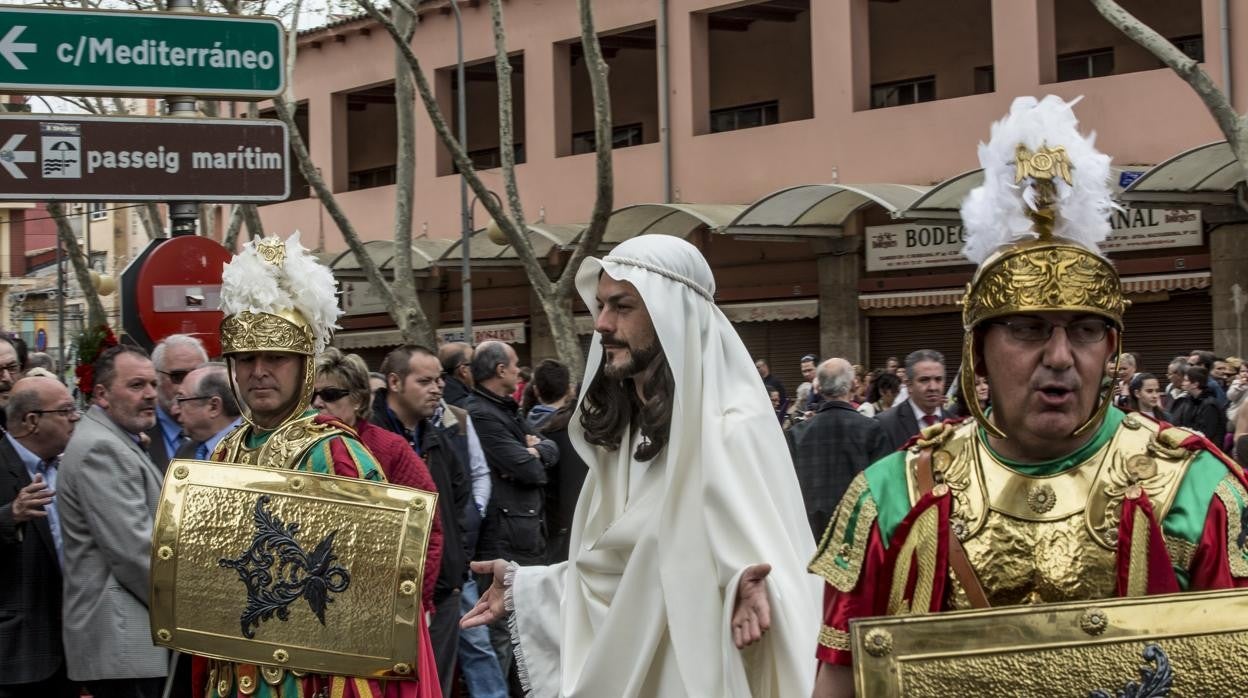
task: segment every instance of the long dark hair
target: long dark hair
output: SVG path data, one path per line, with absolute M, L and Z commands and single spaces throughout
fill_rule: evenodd
M 613 451 L 618 448 L 629 425 L 635 421 L 644 439 L 633 455 L 640 461 L 652 460 L 669 441 L 675 389 L 675 379 L 664 354 L 660 353 L 654 359 L 655 365 L 650 377 L 642 386 L 642 392 L 648 397 L 644 403 L 638 396 L 633 378 L 614 380 L 604 375 L 605 363 L 600 365 L 583 399 L 581 421 L 587 442 Z
M 1160 389 L 1161 384 L 1157 376 L 1151 373 L 1136 373 L 1130 380 L 1128 384 L 1128 395 L 1126 399 L 1126 404 L 1131 410 L 1140 411 L 1139 399 L 1135 395 L 1136 391 L 1141 390 L 1147 380 L 1156 380 Z M 1162 412 L 1160 403 L 1155 409 L 1158 413 Z

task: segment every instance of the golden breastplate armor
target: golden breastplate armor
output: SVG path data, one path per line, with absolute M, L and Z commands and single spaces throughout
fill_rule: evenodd
M 215 460 L 240 464 L 291 469 L 299 466 L 305 453 L 322 440 L 331 436 L 346 433 L 340 428 L 331 424 L 316 424 L 314 415 L 285 422 L 276 429 L 263 444 L 254 448 L 247 447 L 247 437 L 254 427 L 244 424 L 223 439 L 213 454 Z
M 961 425 L 933 448 L 932 466 L 936 479 L 949 485 L 955 497 L 950 521 L 992 606 L 1084 600 L 1112 597 L 1116 590 L 1116 548 L 1121 501 L 1129 486 L 1138 485 L 1148 494 L 1159 522 L 1168 512 L 1187 467 L 1195 455 L 1178 448 L 1173 438 L 1159 438 L 1157 424 L 1130 414 L 1110 440 L 1086 460 L 1056 475 L 1041 477 L 1024 476 L 998 460 L 987 447 L 973 422 Z M 911 451 L 907 469 L 912 505 L 920 495 L 915 476 L 919 453 Z M 951 575 L 951 608 L 971 607 L 961 586 Z

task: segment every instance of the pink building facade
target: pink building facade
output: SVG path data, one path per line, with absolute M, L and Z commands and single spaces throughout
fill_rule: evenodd
M 907 206 L 932 188 L 978 166 L 975 147 L 1018 95 L 1083 97 L 1075 112 L 1118 166 L 1136 173 L 1222 135 L 1195 93 L 1160 63 L 1103 21 L 1085 0 L 782 0 L 728 5 L 701 0 L 595 3 L 596 22 L 611 70 L 616 226 L 631 221 L 620 209 L 642 204 L 669 205 L 668 223 L 704 248 L 720 280 L 720 298 L 753 351 L 791 379 L 801 354 L 836 355 L 873 366 L 887 357 L 929 345 L 957 358 L 959 338 L 955 290 L 969 278 L 970 267 L 936 253 L 885 263 L 870 247 L 910 223 L 932 243 L 958 221 L 914 214 Z M 395 50 L 386 31 L 363 17 L 300 34 L 293 89 L 313 158 L 364 239 L 389 240 L 393 230 L 395 142 L 394 99 Z M 504 6 L 513 84 L 519 185 L 528 220 L 554 225 L 584 223 L 594 203 L 592 123 L 575 0 L 510 0 Z M 1201 344 L 1224 354 L 1244 351 L 1231 305 L 1219 292 L 1247 281 L 1248 255 L 1236 217 L 1206 211 L 1163 244 L 1126 243 L 1111 253 L 1137 297 L 1125 344 L 1145 353 L 1145 369 L 1162 371 L 1158 362 Z M 502 193 L 498 156 L 496 84 L 488 6 L 483 2 L 462 2 L 464 54 L 468 67 L 468 149 L 488 186 Z M 414 233 L 434 240 L 456 238 L 460 231 L 459 180 L 427 117 L 417 108 Z M 1214 80 L 1225 85 L 1219 0 L 1136 0 L 1123 4 L 1202 63 Z M 474 322 L 524 340 L 530 360 L 553 353 L 530 309 L 522 274 L 496 261 L 474 272 Z M 426 2 L 412 44 L 448 118 L 454 118 L 455 19 L 443 2 Z M 266 229 L 284 233 L 297 230 L 328 253 L 346 246 L 319 203 L 296 177 L 293 200 L 261 207 Z M 460 324 L 457 264 L 447 262 L 422 276 L 422 303 L 441 327 Z M 384 310 L 357 298 L 339 343 L 368 355 L 394 339 Z M 1248 41 L 1231 41 L 1229 58 L 1233 94 L 1241 112 L 1248 103 Z M 1248 8 L 1234 1 L 1225 35 L 1248 38 Z M 797 194 L 769 200 L 774 192 L 803 185 L 843 186 L 805 191 L 813 202 L 801 219 Z M 1161 328 L 1176 312 L 1196 325 L 1163 338 Z M 770 200 L 779 217 L 769 223 L 762 203 Z M 476 205 L 477 228 L 487 215 Z

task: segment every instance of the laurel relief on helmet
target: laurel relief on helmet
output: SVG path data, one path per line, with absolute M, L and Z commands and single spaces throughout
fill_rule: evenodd
M 312 354 L 312 346 L 307 333 L 286 319 L 267 313 L 257 313 L 243 312 L 226 317 L 221 326 L 221 334 L 223 342 L 223 351 L 227 353 L 265 350 Z
M 975 285 L 973 292 L 967 294 L 966 324 L 973 326 L 986 317 L 1007 314 L 1012 311 L 1033 308 L 1095 308 L 1119 320 L 1128 305 L 1122 295 L 1120 283 L 1108 263 L 1083 250 L 1067 246 L 1045 247 L 1009 256 L 987 269 Z

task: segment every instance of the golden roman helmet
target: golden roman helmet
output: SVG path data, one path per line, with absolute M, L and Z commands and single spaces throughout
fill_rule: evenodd
M 968 196 L 961 211 L 967 231 L 966 256 L 980 265 L 967 287 L 963 303 L 964 346 L 959 386 L 964 395 L 973 396 L 977 360 L 975 330 L 993 319 L 1010 315 L 1051 311 L 1086 313 L 1102 316 L 1118 329 L 1118 356 L 1122 350 L 1123 315 L 1130 303 L 1124 296 L 1119 276 L 1108 259 L 1100 254 L 1096 245 L 1110 233 L 1108 218 L 1113 207 L 1108 184 L 1110 160 L 1078 132 L 1071 103 L 1051 95 L 1040 101 L 1027 97 L 1016 99 L 1008 117 L 994 125 L 990 142 L 979 147 L 985 182 Z M 1112 380 L 1103 390 L 1096 408 L 1074 434 L 1081 435 L 1100 423 L 1112 402 Z M 976 399 L 965 400 L 973 416 L 993 437 L 1009 437 L 983 413 Z
M 234 358 L 241 354 L 260 352 L 278 352 L 296 354 L 304 358 L 299 398 L 287 417 L 300 415 L 310 406 L 315 378 L 315 357 L 328 343 L 340 313 L 336 297 L 336 282 L 328 269 L 316 261 L 300 243 L 298 231 L 286 241 L 273 237 L 252 241 L 224 268 L 222 281 L 221 308 L 226 314 L 220 326 L 223 354 L 229 366 L 230 380 L 244 418 L 252 422 L 251 412 L 234 380 Z

